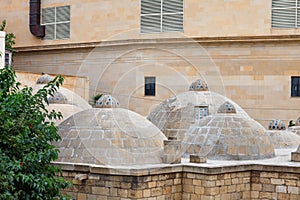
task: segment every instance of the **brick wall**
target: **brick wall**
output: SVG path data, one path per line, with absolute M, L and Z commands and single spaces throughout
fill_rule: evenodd
M 241 165 L 222 167 L 211 167 L 213 168 L 191 165 L 192 166 L 183 165 L 165 166 L 148 168 L 118 169 L 102 167 L 93 167 L 67 164 L 63 166 L 63 176 L 68 179 L 73 181 L 74 186 L 66 191 L 73 199 L 84 200 L 112 199 L 119 200 L 137 199 L 156 200 L 162 199 L 179 200 L 202 199 L 200 200 L 215 199 L 229 200 L 236 199 L 288 199 L 292 200 L 300 199 L 300 167 L 276 166 L 252 165 Z M 87 179 L 80 181 L 74 178 L 79 174 L 87 174 Z

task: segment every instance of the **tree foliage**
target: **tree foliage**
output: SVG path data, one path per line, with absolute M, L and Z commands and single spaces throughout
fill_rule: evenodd
M 50 143 L 61 139 L 57 132 L 57 128 L 51 120 L 62 118 L 61 114 L 54 111 L 49 112 L 44 105 L 48 103 L 47 97 L 55 93 L 63 81 L 63 77 L 59 76 L 41 89 L 37 93 L 33 94 L 33 89 L 29 87 L 19 88 L 20 83 L 16 83 L 15 74 L 11 67 L 6 67 L 0 70 L 0 199 L 26 199 L 30 200 L 39 199 L 43 200 L 52 199 L 59 199 L 66 198 L 62 195 L 61 190 L 68 187 L 69 183 L 59 176 L 60 170 L 57 166 L 52 165 L 50 161 L 57 160 L 59 151 Z
M 15 43 L 15 38 L 16 38 L 14 34 L 12 33 L 6 33 L 5 38 L 5 49 L 9 51 L 13 52 L 13 47 L 12 47 Z M 1 25 L 0 26 L 0 31 L 5 31 L 6 25 L 6 20 L 3 20 Z

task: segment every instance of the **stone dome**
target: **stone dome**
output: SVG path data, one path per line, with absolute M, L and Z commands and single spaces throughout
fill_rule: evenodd
M 297 148 L 300 143 L 300 136 L 293 132 L 286 130 L 268 130 L 267 132 L 269 135 L 276 149 L 291 148 Z
M 66 119 L 70 116 L 78 112 L 86 109 L 90 109 L 91 107 L 86 100 L 74 92 L 70 90 L 63 87 L 60 87 L 54 95 L 53 97 L 49 96 L 48 97 L 49 105 L 46 106 L 46 109 L 50 111 L 50 110 L 54 110 L 62 113 L 63 119 L 53 121 L 57 124 L 58 124 L 63 121 L 62 120 Z M 35 93 L 40 89 L 42 89 L 44 85 L 40 84 L 37 84 L 31 88 L 33 88 L 33 93 Z
M 200 79 L 197 80 L 191 83 L 190 88 L 189 86 L 189 91 L 207 91 L 209 90 L 208 86 L 206 82 Z
M 43 75 L 38 78 L 36 83 L 39 84 L 47 84 L 53 80 L 53 77 L 49 76 L 51 75 L 45 74 Z
M 186 133 L 182 143 L 183 155 L 186 157 L 192 154 L 197 154 L 202 157 L 206 155 L 209 159 L 224 160 L 246 160 L 271 158 L 275 156 L 273 144 L 265 130 L 258 122 L 250 118 L 237 115 L 219 114 L 215 114 L 202 119 L 196 124 L 191 126 Z
M 75 114 L 64 121 L 59 126 L 59 133 L 62 138 L 60 142 L 55 144 L 60 151 L 58 161 L 61 162 L 81 163 L 107 165 L 125 165 L 158 164 L 163 163 L 163 141 L 167 139 L 161 131 L 145 118 L 138 114 L 129 110 L 118 108 L 113 108 L 101 109 L 93 108 Z
M 63 94 L 61 92 L 57 92 L 52 96 L 48 97 L 48 100 L 49 104 L 66 104 L 68 101 L 67 97 Z
M 113 97 L 110 95 L 103 95 L 96 101 L 95 106 L 97 108 L 115 108 L 120 107 L 120 105 L 118 101 Z
M 209 91 L 197 92 L 191 91 L 187 91 L 189 92 L 182 93 L 172 97 L 164 101 L 159 105 L 151 111 L 147 118 L 155 125 L 168 137 L 177 137 L 177 139 L 182 140 L 184 136 L 185 131 L 193 124 L 198 121 L 202 118 L 208 115 L 217 114 L 220 107 L 226 102 L 234 107 L 237 115 L 241 115 L 247 117 L 249 117 L 247 113 L 237 104 L 231 100 L 226 97 L 214 92 Z
M 273 120 L 270 122 L 269 123 L 268 129 L 271 130 L 285 130 L 286 128 L 285 124 L 281 121 L 283 120 L 276 119 L 274 120 Z
M 234 106 L 229 102 L 227 101 L 219 107 L 217 112 L 220 113 L 236 113 L 236 110 Z

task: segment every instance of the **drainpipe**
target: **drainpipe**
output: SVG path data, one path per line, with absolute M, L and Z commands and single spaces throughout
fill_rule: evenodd
M 5 32 L 1 31 L 0 32 L 0 68 L 4 68 L 5 62 L 5 34 L 6 36 Z
M 45 35 L 45 26 L 41 26 L 40 22 L 41 12 L 41 0 L 30 0 L 30 5 L 29 22 L 30 23 L 29 25 L 30 31 L 34 36 L 39 37 L 44 37 Z

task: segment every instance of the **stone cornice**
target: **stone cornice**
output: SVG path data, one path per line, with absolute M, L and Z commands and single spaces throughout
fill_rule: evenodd
M 283 165 L 261 164 L 241 164 L 237 165 L 215 166 L 206 166 L 206 164 L 175 164 L 173 165 L 165 164 L 149 166 L 145 166 L 117 167 L 96 165 L 68 163 L 54 162 L 54 164 L 61 167 L 63 171 L 73 171 L 79 173 L 103 174 L 112 175 L 142 176 L 173 173 L 195 173 L 211 175 L 226 173 L 254 171 L 278 172 L 293 173 L 300 174 L 300 163 L 296 163 L 295 161 L 293 165 Z
M 181 38 L 172 38 L 150 39 L 134 39 L 122 40 L 104 41 L 98 42 L 76 43 L 63 44 L 36 46 L 17 47 L 14 49 L 18 52 L 25 52 L 36 51 L 51 50 L 72 49 L 85 48 L 89 48 L 113 46 L 135 45 L 148 44 L 173 44 L 192 43 L 196 42 L 203 45 L 217 45 L 243 43 L 267 43 L 290 42 L 300 42 L 300 35 L 278 35 L 274 36 L 241 36 L 219 37 L 203 37 Z

